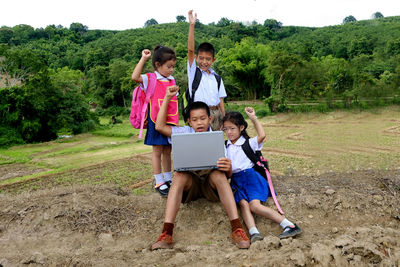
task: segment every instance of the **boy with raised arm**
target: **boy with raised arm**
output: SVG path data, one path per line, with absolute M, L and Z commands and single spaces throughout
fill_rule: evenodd
M 215 50 L 212 44 L 205 42 L 200 44 L 197 49 L 197 54 L 195 54 L 195 46 L 194 37 L 195 25 L 197 18 L 197 14 L 193 14 L 193 9 L 188 12 L 189 23 L 188 46 L 188 63 L 187 67 L 188 79 L 188 83 L 190 98 L 194 101 L 200 101 L 206 103 L 209 107 L 212 119 L 211 126 L 213 130 L 220 130 L 222 118 L 225 114 L 224 99 L 227 95 L 225 89 L 224 84 L 220 76 L 216 74 L 214 70 L 211 67 L 215 60 Z M 193 86 L 197 87 L 194 94 L 192 93 Z M 194 83 L 195 78 L 200 80 Z

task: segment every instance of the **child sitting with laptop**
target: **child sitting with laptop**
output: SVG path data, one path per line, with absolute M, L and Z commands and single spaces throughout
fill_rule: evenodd
M 173 248 L 173 233 L 174 223 L 181 203 L 187 203 L 197 199 L 203 197 L 211 201 L 220 201 L 227 213 L 232 228 L 232 232 L 231 236 L 235 244 L 240 248 L 249 248 L 250 241 L 245 232 L 239 218 L 238 213 L 232 191 L 227 179 L 231 175 L 232 169 L 230 160 L 224 157 L 217 160 L 217 165 L 218 169 L 210 170 L 176 172 L 168 196 L 162 233 L 157 240 L 152 246 L 152 250 L 169 248 Z M 189 133 L 210 131 L 210 124 L 212 119 L 208 105 L 202 102 L 193 102 L 188 108 L 188 112 L 189 116 L 188 120 L 189 126 L 178 127 L 166 125 L 167 111 L 168 104 L 171 99 L 180 89 L 176 86 L 171 86 L 167 88 L 164 100 L 159 111 L 156 122 L 156 130 L 166 136 L 179 133 Z M 196 153 L 194 150 L 190 153 Z

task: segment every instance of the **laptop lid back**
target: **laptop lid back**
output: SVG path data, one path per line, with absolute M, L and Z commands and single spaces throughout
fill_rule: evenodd
M 172 144 L 173 166 L 175 171 L 186 171 L 208 169 L 215 169 L 217 168 L 216 164 L 219 158 L 225 157 L 224 144 L 224 135 L 222 131 L 215 131 L 211 132 L 202 132 L 194 133 L 174 134 L 171 136 Z

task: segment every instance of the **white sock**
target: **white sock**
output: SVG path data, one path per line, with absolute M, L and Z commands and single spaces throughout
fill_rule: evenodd
M 284 218 L 280 224 L 280 225 L 284 230 L 285 228 L 284 232 L 288 231 L 289 230 L 291 229 L 285 227 L 290 226 L 294 226 L 294 224 L 285 218 Z
M 163 184 L 159 188 L 162 190 L 166 189 L 167 187 L 168 186 L 164 184 L 164 181 L 163 174 L 161 173 L 157 174 L 155 174 L 154 177 L 156 182 L 156 186 L 160 184 L 161 184 Z
M 254 226 L 255 227 L 251 227 L 249 230 L 249 234 L 251 235 L 255 234 L 259 234 L 259 233 L 258 229 Z
M 164 172 L 163 175 L 165 183 L 166 182 L 171 181 L 172 176 L 171 172 Z

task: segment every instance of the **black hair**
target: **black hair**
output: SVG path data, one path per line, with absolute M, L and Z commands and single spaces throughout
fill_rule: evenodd
M 187 111 L 187 117 L 190 118 L 190 112 L 193 110 L 204 109 L 207 113 L 208 117 L 210 117 L 210 111 L 209 107 L 206 103 L 199 101 L 194 101 L 196 102 L 192 102 L 189 106 L 188 104 Z
M 163 46 L 159 45 L 154 48 L 154 51 L 152 59 L 152 64 L 155 70 L 157 69 L 156 64 L 157 61 L 160 65 L 162 65 L 168 61 L 171 60 L 176 60 L 176 55 L 173 49 Z
M 199 45 L 197 51 L 197 55 L 200 52 L 208 52 L 212 54 L 212 55 L 214 59 L 215 51 L 214 47 L 211 43 L 205 42 L 204 42 Z
M 241 126 L 244 126 L 244 128 L 241 132 L 241 134 L 244 138 L 248 139 L 250 138 L 246 131 L 248 124 L 245 120 L 243 116 L 240 112 L 235 111 L 231 111 L 227 113 L 226 114 L 222 120 L 222 124 L 224 124 L 224 122 L 228 121 L 234 124 L 240 129 Z

